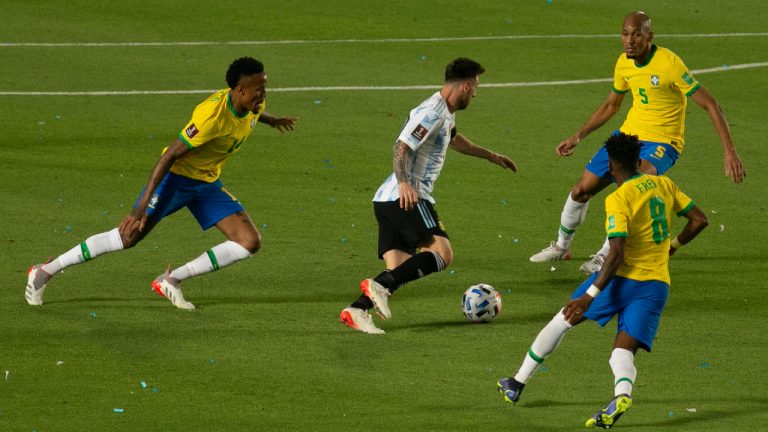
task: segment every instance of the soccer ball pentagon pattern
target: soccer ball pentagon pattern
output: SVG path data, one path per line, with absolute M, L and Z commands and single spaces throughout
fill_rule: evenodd
M 465 291 L 462 300 L 462 309 L 468 320 L 475 322 L 486 322 L 492 320 L 501 313 L 502 303 L 500 294 L 491 286 L 487 284 L 478 284 L 470 287 Z

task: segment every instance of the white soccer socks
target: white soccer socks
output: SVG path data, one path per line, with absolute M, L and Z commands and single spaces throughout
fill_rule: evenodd
M 79 245 L 72 248 L 49 263 L 42 266 L 42 270 L 51 275 L 55 274 L 67 267 L 85 262 L 93 259 L 104 254 L 124 249 L 123 243 L 118 228 L 114 228 L 113 230 L 92 236 L 87 239 Z
M 583 203 L 578 202 L 572 199 L 571 194 L 569 193 L 561 214 L 560 227 L 558 231 L 558 235 L 557 246 L 564 250 L 569 250 L 576 230 L 581 224 L 585 218 L 589 202 Z
M 637 372 L 634 362 L 634 355 L 631 351 L 621 348 L 615 348 L 612 352 L 609 362 L 615 378 L 614 381 L 615 388 L 614 393 L 617 396 L 624 394 L 631 396 L 634 383 L 636 378 Z
M 241 245 L 233 241 L 225 241 L 225 242 L 215 246 L 195 259 L 170 272 L 170 277 L 178 281 L 182 281 L 189 278 L 217 270 L 235 263 L 251 256 L 251 253 Z
M 567 331 L 571 329 L 572 325 L 566 321 L 561 309 L 545 327 L 540 332 L 534 341 L 527 354 L 520 368 L 514 378 L 518 382 L 526 384 L 547 356 L 553 352 L 561 342 Z

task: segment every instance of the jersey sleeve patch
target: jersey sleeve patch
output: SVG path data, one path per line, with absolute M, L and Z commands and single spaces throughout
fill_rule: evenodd
M 193 123 L 186 128 L 184 132 L 186 136 L 186 137 L 190 139 L 195 137 L 199 132 L 199 131 L 195 124 Z
M 420 142 L 428 135 L 429 131 L 425 126 L 420 123 L 413 129 L 412 133 L 411 131 L 411 136 L 419 142 Z

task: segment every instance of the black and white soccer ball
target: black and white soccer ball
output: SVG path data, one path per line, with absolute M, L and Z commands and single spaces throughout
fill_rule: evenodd
M 468 288 L 465 292 L 462 299 L 462 310 L 468 320 L 475 322 L 488 322 L 500 315 L 502 307 L 501 295 L 490 285 L 486 284 L 477 284 Z

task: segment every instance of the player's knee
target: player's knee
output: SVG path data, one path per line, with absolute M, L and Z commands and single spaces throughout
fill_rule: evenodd
M 450 249 L 446 250 L 442 250 L 437 252 L 439 256 L 443 263 L 443 269 L 447 268 L 452 262 L 453 260 L 453 251 Z
M 261 240 L 262 242 L 261 236 L 259 232 L 254 230 L 254 232 L 245 237 L 238 242 L 241 246 L 247 250 L 252 254 L 256 253 L 261 247 Z
M 137 232 L 132 232 L 130 233 L 121 233 L 120 235 L 123 246 L 124 249 L 128 249 L 133 247 L 141 241 L 141 237 L 139 236 Z
M 591 191 L 587 189 L 580 182 L 572 188 L 571 193 L 571 199 L 581 203 L 585 203 L 589 201 L 593 195 Z

